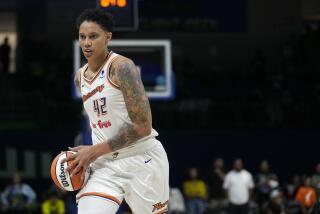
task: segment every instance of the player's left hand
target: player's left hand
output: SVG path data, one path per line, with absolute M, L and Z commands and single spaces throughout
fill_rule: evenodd
M 73 147 L 69 147 L 69 150 L 77 153 L 70 155 L 61 162 L 73 161 L 72 162 L 66 169 L 70 174 L 70 177 L 82 171 L 81 178 L 83 180 L 85 176 L 85 173 L 90 164 L 94 161 L 99 157 L 94 146 L 88 146 L 83 145 L 81 146 Z

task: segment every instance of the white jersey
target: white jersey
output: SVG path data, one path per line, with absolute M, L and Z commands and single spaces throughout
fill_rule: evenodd
M 126 123 L 132 123 L 127 110 L 123 95 L 118 86 L 114 83 L 113 83 L 109 77 L 109 71 L 112 63 L 116 57 L 121 56 L 111 51 L 110 52 L 105 63 L 96 75 L 91 80 L 87 79 L 84 75 L 88 67 L 88 64 L 84 65 L 81 70 L 80 88 L 84 107 L 89 117 L 90 123 L 92 130 L 92 138 L 93 144 L 104 142 L 118 134 L 120 129 Z M 158 135 L 159 134 L 152 128 L 151 134 L 137 141 L 137 143 L 145 141 Z
M 139 140 L 134 144 L 114 152 L 101 156 L 90 165 L 91 169 L 91 173 L 87 182 L 77 195 L 78 207 L 78 214 L 97 214 L 106 213 L 115 214 L 124 197 L 131 209 L 133 213 L 144 214 L 161 214 L 166 213 L 168 209 L 169 189 L 169 166 L 166 153 L 162 145 L 155 137 L 159 134 L 153 128 L 150 135 Z M 93 144 L 104 142 L 118 134 L 125 123 L 132 123 L 128 114 L 123 95 L 118 86 L 111 81 L 109 77 L 109 70 L 114 59 L 120 55 L 110 52 L 107 60 L 100 70 L 92 80 L 85 79 L 84 74 L 88 66 L 86 64 L 81 70 L 80 86 L 85 110 L 89 117 L 92 130 L 92 136 Z

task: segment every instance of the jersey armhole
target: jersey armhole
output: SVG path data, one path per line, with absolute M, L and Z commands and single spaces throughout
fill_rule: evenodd
M 83 67 L 80 68 L 80 72 L 79 76 L 80 74 L 79 81 L 79 86 L 80 94 L 82 92 L 81 89 L 82 89 L 81 85 L 84 77 L 84 72 L 87 68 L 88 66 L 87 62 Z
M 107 79 L 110 84 L 110 85 L 119 90 L 120 90 L 120 86 L 113 82 L 110 77 L 110 70 L 112 67 L 114 61 L 117 57 L 117 56 L 113 58 L 108 67 L 107 72 Z
M 81 68 L 77 70 L 75 74 L 74 81 L 75 79 L 74 83 L 78 91 L 81 93 L 81 85 L 82 79 L 81 75 L 82 71 L 82 68 Z

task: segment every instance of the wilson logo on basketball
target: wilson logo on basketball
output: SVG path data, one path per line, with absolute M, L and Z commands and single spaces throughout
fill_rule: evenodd
M 86 95 L 85 95 L 82 97 L 83 101 L 84 102 L 94 95 L 98 92 L 101 93 L 104 88 L 104 84 L 103 84 L 99 86 L 98 86 L 93 90 Z
M 66 178 L 64 163 L 61 163 L 60 166 L 60 172 L 59 176 L 61 180 L 61 182 L 64 187 L 68 187 L 69 185 L 69 184 Z

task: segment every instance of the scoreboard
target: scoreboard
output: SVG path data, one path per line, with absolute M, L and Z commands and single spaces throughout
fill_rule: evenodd
M 99 8 L 107 11 L 113 14 L 115 22 L 115 30 L 118 31 L 132 31 L 137 30 L 138 26 L 138 8 L 137 1 L 139 0 L 96 0 L 97 8 Z

